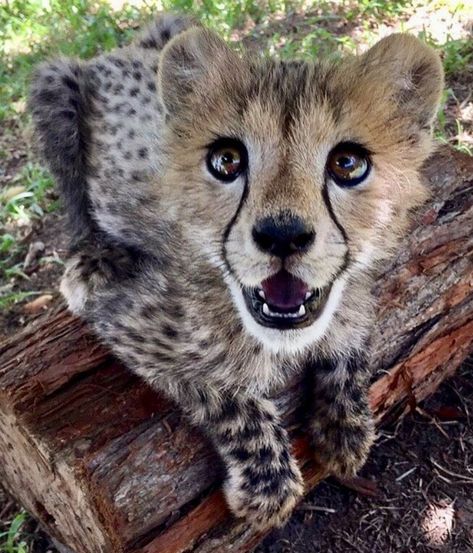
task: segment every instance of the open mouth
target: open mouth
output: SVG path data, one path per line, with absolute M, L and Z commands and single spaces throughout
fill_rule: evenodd
M 244 288 L 243 293 L 247 307 L 252 315 L 259 324 L 268 327 L 282 329 L 291 329 L 302 328 L 311 324 L 319 317 L 327 301 L 331 288 L 331 284 L 321 289 L 310 288 L 305 282 L 283 269 L 271 277 L 263 281 L 259 287 L 253 288 Z

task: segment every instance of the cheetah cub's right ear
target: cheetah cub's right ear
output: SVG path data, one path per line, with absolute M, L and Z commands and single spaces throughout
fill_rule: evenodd
M 177 114 L 184 117 L 186 113 L 194 110 L 197 105 L 204 109 L 206 105 L 211 103 L 216 93 L 225 94 L 225 89 L 230 90 L 241 87 L 241 83 L 245 82 L 248 69 L 244 65 L 237 53 L 230 49 L 224 41 L 213 32 L 207 29 L 196 27 L 182 33 L 169 42 L 163 51 L 157 77 L 158 90 L 168 114 L 172 116 Z

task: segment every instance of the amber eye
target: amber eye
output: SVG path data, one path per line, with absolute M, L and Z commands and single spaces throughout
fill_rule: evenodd
M 224 138 L 216 141 L 210 146 L 207 158 L 207 166 L 211 174 L 216 178 L 225 182 L 230 182 L 236 179 L 240 174 L 246 170 L 247 166 L 247 152 L 244 144 L 234 139 Z
M 327 162 L 327 171 L 331 177 L 338 185 L 350 187 L 355 186 L 360 183 L 368 176 L 371 166 L 371 161 L 368 152 L 360 145 L 353 143 L 341 143 L 334 148 L 329 154 Z

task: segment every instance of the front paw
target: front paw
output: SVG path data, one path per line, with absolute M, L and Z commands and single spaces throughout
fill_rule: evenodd
M 294 459 L 289 456 L 283 455 L 283 459 L 272 463 L 258 463 L 250 464 L 230 463 L 228 467 L 228 476 L 224 486 L 224 491 L 229 508 L 236 517 L 243 518 L 257 530 L 279 527 L 288 519 L 297 503 L 303 494 L 304 488 L 301 473 Z
M 356 475 L 365 463 L 375 439 L 375 432 L 374 423 L 371 417 L 366 417 L 349 425 L 343 422 L 326 421 L 314 420 L 311 425 L 311 431 L 316 461 L 329 473 L 341 478 L 350 478 Z

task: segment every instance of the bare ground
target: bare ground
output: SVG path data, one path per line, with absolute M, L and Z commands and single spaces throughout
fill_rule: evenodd
M 334 481 L 325 482 L 310 494 L 284 529 L 272 533 L 258 549 L 256 553 L 400 553 L 467 553 L 473 550 L 473 384 L 471 360 L 429 400 L 393 428 L 383 430 L 361 476 L 369 481 L 360 483 L 369 491 L 359 492 L 348 489 Z

